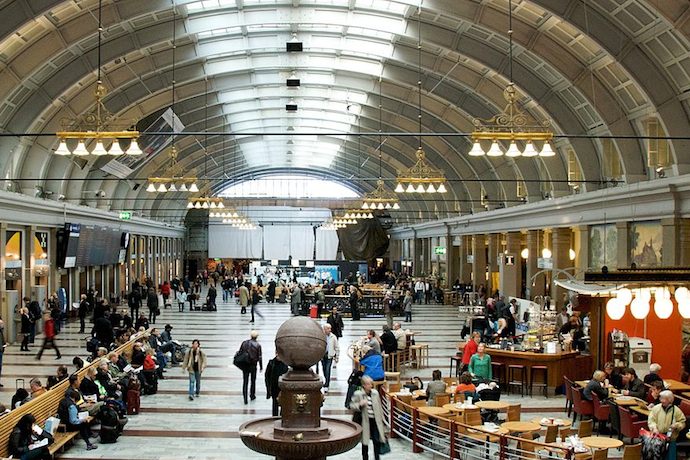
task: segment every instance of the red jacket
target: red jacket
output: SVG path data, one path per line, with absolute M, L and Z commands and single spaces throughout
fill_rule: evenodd
M 471 339 L 464 345 L 462 360 L 463 364 L 469 365 L 470 360 L 472 355 L 478 352 L 477 351 L 478 345 L 475 340 Z
M 161 293 L 164 295 L 169 295 L 171 291 L 171 288 L 169 284 L 163 284 L 161 287 Z
M 54 324 L 54 320 L 52 318 L 47 320 L 46 320 L 44 324 L 44 334 L 47 339 L 51 339 L 55 337 L 56 336 Z

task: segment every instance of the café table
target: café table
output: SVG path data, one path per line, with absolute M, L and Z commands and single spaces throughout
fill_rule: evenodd
M 448 415 L 449 411 L 443 407 L 429 406 L 422 406 L 417 408 L 420 413 L 431 416 L 437 416 Z
M 690 385 L 673 379 L 664 379 L 663 381 L 666 386 L 667 386 L 669 390 L 676 392 L 679 392 L 690 391 Z
M 510 422 L 503 422 L 500 426 L 506 429 L 512 433 L 521 433 L 538 431 L 542 428 L 539 424 L 531 422 L 519 421 L 512 421 Z
M 626 396 L 619 396 L 614 397 L 615 403 L 620 406 L 633 407 L 633 406 L 646 405 L 646 403 L 642 400 L 637 398 Z
M 510 433 L 510 431 L 502 426 L 498 426 L 496 430 L 489 430 L 486 426 L 482 425 L 478 425 L 470 429 L 468 427 L 467 431 L 470 433 L 476 432 L 480 432 L 493 435 L 505 435 Z
M 426 397 L 426 390 L 420 389 L 421 390 L 416 390 L 412 391 L 413 398 L 416 399 L 422 397 Z
M 442 408 L 450 412 L 454 412 L 461 413 L 466 409 L 470 409 L 478 407 L 474 405 L 470 406 L 463 406 L 462 404 L 456 403 L 449 403 L 451 404 L 446 404 L 442 406 Z
M 502 401 L 478 401 L 473 404 L 482 409 L 500 411 L 508 408 L 511 405 Z
M 579 381 L 574 381 L 575 384 L 583 388 L 586 387 L 589 382 L 589 380 L 577 380 Z
M 567 418 L 554 418 L 554 423 L 550 423 L 551 418 L 546 417 L 544 418 L 535 418 L 530 421 L 537 424 L 543 427 L 554 426 L 563 427 L 563 428 L 572 426 L 572 421 Z M 544 421 L 544 419 L 548 419 L 548 422 Z M 560 423 L 555 423 L 556 421 Z
M 573 448 L 570 445 L 562 442 L 553 442 L 546 445 L 551 446 L 558 448 L 558 450 L 554 450 L 554 452 L 558 452 L 559 454 L 563 454 L 563 449 L 571 450 Z M 588 448 L 586 452 L 573 452 L 574 454 L 574 460 L 592 460 L 592 454 Z
M 631 410 L 637 413 L 646 417 L 648 417 L 650 412 L 650 410 L 646 408 L 648 407 L 638 406 L 631 406 L 630 409 Z
M 581 438 L 581 442 L 586 446 L 592 449 L 613 449 L 621 447 L 625 444 L 622 441 L 615 438 L 606 437 L 602 436 L 590 436 Z

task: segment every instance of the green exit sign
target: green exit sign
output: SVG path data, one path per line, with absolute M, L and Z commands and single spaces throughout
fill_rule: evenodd
M 121 211 L 120 210 L 119 215 L 120 220 L 131 220 L 132 214 L 132 212 L 130 211 Z
M 434 248 L 434 253 L 437 255 L 445 255 L 446 253 L 446 247 L 439 246 Z

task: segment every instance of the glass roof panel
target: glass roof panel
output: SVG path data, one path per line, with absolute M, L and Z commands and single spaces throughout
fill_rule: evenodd
M 218 196 L 230 198 L 303 198 L 358 198 L 358 193 L 343 184 L 333 181 L 298 175 L 274 175 L 241 182 L 232 185 L 221 192 Z

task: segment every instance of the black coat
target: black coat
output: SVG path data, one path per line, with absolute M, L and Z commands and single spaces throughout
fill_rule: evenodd
M 267 398 L 272 397 L 277 398 L 280 391 L 278 383 L 279 383 L 279 377 L 288 371 L 288 366 L 277 358 L 270 359 L 265 370 L 265 381 L 267 393 Z
M 110 344 L 114 342 L 114 335 L 113 328 L 109 320 L 105 317 L 101 317 L 94 321 L 94 325 L 92 329 L 92 336 L 96 337 L 101 343 L 101 344 L 107 348 Z
M 342 316 L 339 314 L 330 314 L 327 319 L 327 323 L 331 325 L 332 332 L 337 338 L 341 338 L 344 327 Z
M 22 456 L 30 451 L 29 445 L 37 441 L 44 439 L 48 439 L 50 445 L 53 443 L 53 438 L 45 429 L 41 435 L 37 435 L 33 432 L 23 433 L 17 425 L 12 431 L 9 439 L 8 446 L 9 454 L 14 456 L 16 458 L 21 458 Z M 41 448 L 47 452 L 47 447 Z M 40 457 L 31 457 L 35 459 Z
M 385 353 L 389 354 L 397 351 L 397 339 L 390 330 L 381 334 L 382 348 Z
M 31 325 L 32 323 L 28 315 L 22 315 L 21 318 L 21 333 L 24 334 L 29 334 L 31 329 Z

